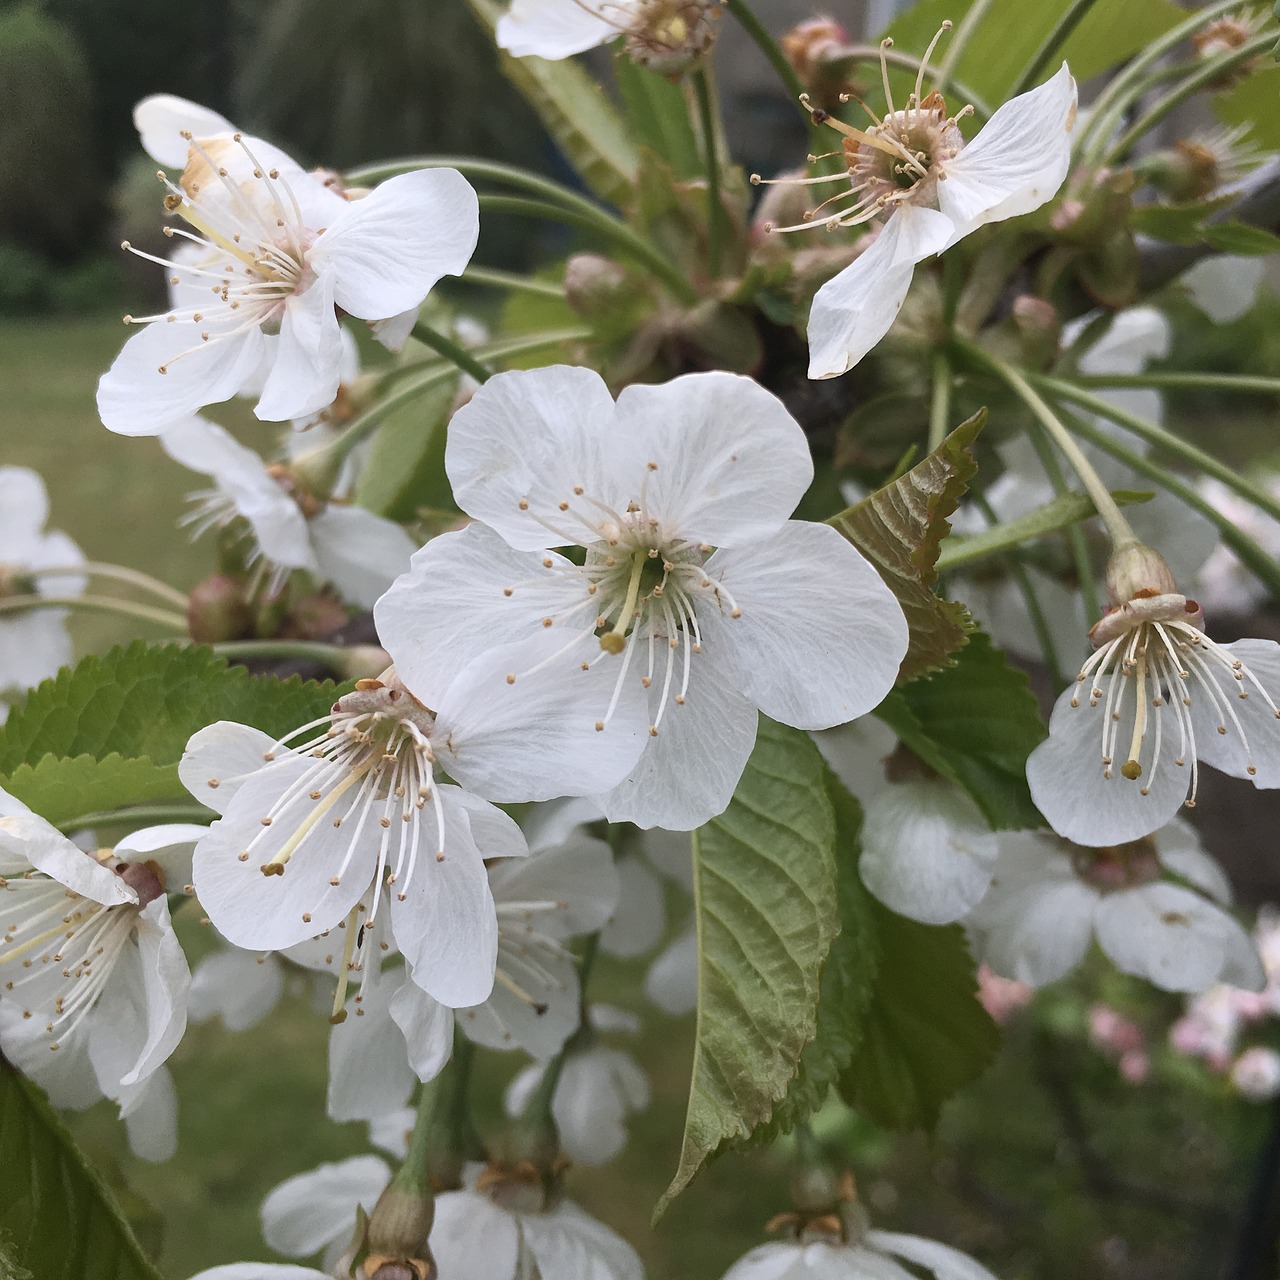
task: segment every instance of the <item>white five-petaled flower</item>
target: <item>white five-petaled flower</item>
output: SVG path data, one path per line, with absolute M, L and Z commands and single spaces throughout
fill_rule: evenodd
M 1266 979 L 1256 946 L 1226 909 L 1231 891 L 1221 867 L 1203 850 L 1192 827 L 1177 818 L 1152 836 L 1106 848 L 1075 848 L 1047 833 L 1006 833 L 1001 835 L 1001 851 L 991 890 L 966 922 L 981 960 L 1001 976 L 1037 986 L 1057 980 L 1081 962 L 1093 938 L 1116 967 L 1172 991 L 1201 991 L 1218 981 L 1257 991 Z
M 943 96 L 935 91 L 922 98 L 923 80 L 932 44 L 922 63 L 915 89 L 901 109 L 895 109 L 885 76 L 886 114 L 860 130 L 816 111 L 814 121 L 829 124 L 843 135 L 844 173 L 801 180 L 809 184 L 842 183 L 848 187 L 793 227 L 770 228 L 782 231 L 862 225 L 887 215 L 875 236 L 855 260 L 816 293 L 809 318 L 810 378 L 827 378 L 846 373 L 886 334 L 905 300 L 917 263 L 944 251 L 983 225 L 1030 213 L 1054 197 L 1067 176 L 1077 89 L 1065 63 L 1050 80 L 1002 105 L 970 143 L 965 142 L 957 123 L 969 110 L 949 116 Z
M 432 539 L 374 610 L 380 635 L 406 682 L 430 703 L 481 644 L 549 642 L 547 654 L 513 658 L 504 677 L 515 685 L 549 669 L 568 698 L 583 681 L 604 674 L 611 689 L 589 712 L 602 736 L 617 716 L 641 709 L 650 727 L 629 777 L 599 797 L 609 820 L 680 829 L 695 828 L 726 807 L 755 740 L 758 710 L 784 723 L 815 729 L 849 720 L 873 708 L 891 688 L 908 639 L 902 609 L 871 566 L 831 526 L 787 520 L 813 476 L 805 435 L 776 398 L 748 379 L 720 372 L 687 375 L 664 385 L 630 385 L 616 402 L 593 370 L 560 366 L 496 375 L 451 421 L 445 465 L 461 508 L 481 523 Z M 582 547 L 582 564 L 545 547 Z
M 1140 838 L 1166 824 L 1183 804 L 1194 806 L 1200 761 L 1266 789 L 1280 786 L 1280 643 L 1249 638 L 1221 646 L 1204 634 L 1200 605 L 1179 594 L 1167 566 L 1146 547 L 1135 546 L 1119 551 L 1107 576 L 1115 607 L 1089 632 L 1095 650 L 1053 707 L 1048 738 L 1030 754 L 1026 774 L 1035 803 L 1057 833 L 1081 845 L 1113 845 Z
M 183 220 L 164 229 L 180 246 L 170 261 L 158 260 L 169 272 L 173 310 L 135 321 L 147 326 L 131 338 L 99 384 L 98 409 L 106 427 L 126 435 L 154 434 L 186 419 L 202 406 L 226 400 L 251 385 L 262 385 L 255 413 L 263 420 L 282 421 L 312 414 L 332 403 L 340 382 L 340 329 L 337 310 L 373 322 L 397 319 L 418 306 L 442 275 L 460 273 L 471 257 L 478 233 L 478 202 L 472 187 L 453 169 L 422 170 L 393 177 L 360 200 L 348 200 L 268 143 L 236 132 L 195 133 L 188 128 L 186 166 L 177 184 L 164 177 L 166 210 Z M 173 145 L 168 127 L 156 133 L 161 152 Z
M 79 1109 L 104 1096 L 118 1103 L 125 1118 L 140 1116 L 129 1137 L 140 1155 L 159 1160 L 173 1153 L 172 1088 L 161 1069 L 185 1032 L 189 970 L 170 921 L 166 892 L 182 892 L 190 877 L 191 848 L 206 829 L 188 825 L 160 826 L 137 831 L 111 849 L 89 854 L 11 797 L 0 791 L 0 899 L 4 904 L 4 929 L 0 944 L 0 1045 L 8 1059 L 45 1086 L 55 1104 Z
M 532 679 L 513 689 L 502 676 L 515 658 L 498 648 L 460 670 L 429 711 L 390 668 L 380 680 L 362 681 L 324 717 L 277 741 L 242 725 L 219 723 L 193 736 L 179 770 L 191 793 L 223 814 L 196 850 L 194 875 L 197 892 L 213 923 L 233 944 L 255 950 L 278 950 L 302 943 L 346 920 L 361 935 L 380 914 L 384 887 L 390 887 L 391 933 L 422 989 L 452 1008 L 484 1001 L 492 987 L 499 929 L 482 858 L 524 853 L 524 839 L 511 819 L 463 786 L 502 802 L 544 797 L 562 790 L 587 790 L 619 779 L 635 757 L 630 738 L 640 733 L 596 735 L 586 718 L 589 705 L 609 688 L 599 679 L 586 679 L 569 698 L 553 681 Z M 439 782 L 437 770 L 446 770 L 462 787 Z M 362 903 L 369 914 L 362 923 L 355 918 Z
M 562 1280 L 643 1280 L 644 1268 L 639 1256 L 620 1236 L 567 1199 L 549 1199 L 538 1174 L 527 1167 L 515 1170 L 475 1166 L 465 1172 L 465 1189 L 445 1192 L 436 1198 L 434 1223 L 428 1243 L 442 1276 L 454 1280 L 523 1280 L 535 1274 Z
M 408 566 L 415 544 L 400 526 L 355 504 L 323 501 L 300 489 L 286 465 L 267 465 L 255 451 L 239 443 L 221 427 L 198 417 L 164 430 L 159 440 L 171 458 L 212 478 L 214 488 L 193 495 L 197 502 L 190 519 L 197 533 L 211 527 L 224 527 L 239 517 L 248 522 L 255 545 L 248 557 L 251 563 L 261 561 L 272 587 L 278 589 L 291 570 L 304 570 L 335 586 L 344 599 L 367 609 Z
M 44 530 L 49 511 L 48 496 L 41 476 L 25 467 L 0 467 L 0 600 L 12 595 L 71 596 L 82 593 L 86 580 L 78 575 L 47 571 L 73 569 L 84 563 L 84 555 L 66 533 Z M 21 691 L 52 675 L 72 658 L 72 645 L 65 628 L 65 611 L 49 607 L 0 616 L 0 693 Z

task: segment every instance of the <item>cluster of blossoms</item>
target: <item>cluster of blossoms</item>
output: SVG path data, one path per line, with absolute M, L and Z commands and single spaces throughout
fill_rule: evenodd
M 205 1280 L 300 1280 L 359 1272 L 367 1280 L 641 1280 L 634 1249 L 565 1196 L 566 1162 L 595 1167 L 616 1158 L 651 1090 L 623 1038 L 640 1029 L 634 1013 L 589 1002 L 586 978 L 596 952 L 651 960 L 643 990 L 668 1015 L 696 1005 L 700 931 L 666 913 L 692 887 L 690 836 L 729 809 L 755 747 L 761 715 L 806 733 L 863 813 L 857 874 L 891 912 L 928 925 L 963 924 L 991 1014 L 1001 1021 L 1098 947 L 1117 968 L 1171 992 L 1199 993 L 1173 1038 L 1256 1098 L 1280 1094 L 1280 1056 L 1259 1045 L 1237 1053 L 1242 1028 L 1276 1012 L 1277 926 L 1268 916 L 1252 940 L 1232 914 L 1228 879 L 1180 812 L 1196 805 L 1202 763 L 1261 788 L 1280 788 L 1280 644 L 1210 639 L 1203 605 L 1247 602 L 1209 519 L 1189 519 L 1165 494 L 1126 520 L 1109 491 L 1135 487 L 1149 457 L 1076 446 L 1034 388 L 1022 399 L 1047 434 L 1001 440 L 998 477 L 954 521 L 959 538 L 980 539 L 1061 499 L 1061 464 L 1075 467 L 1107 529 L 1106 612 L 1095 620 L 1049 565 L 947 579 L 1005 648 L 1079 668 L 1026 761 L 1027 792 L 1050 829 L 996 831 L 979 795 L 937 770 L 873 713 L 893 691 L 916 635 L 887 579 L 835 524 L 792 518 L 815 488 L 811 438 L 787 400 L 751 377 L 718 368 L 641 382 L 566 363 L 494 373 L 419 316 L 435 285 L 468 269 L 480 229 L 478 195 L 456 169 L 422 166 L 363 189 L 293 159 L 202 106 L 158 95 L 134 113 L 143 146 L 162 168 L 170 309 L 144 318 L 98 386 L 98 413 L 113 433 L 156 437 L 168 456 L 205 478 L 187 523 L 217 535 L 238 572 L 219 575 L 188 608 L 193 639 L 241 640 L 265 614 L 373 615 L 366 670 L 319 716 L 279 736 L 224 719 L 191 736 L 177 772 L 212 822 L 136 829 L 109 849 L 68 835 L 0 791 L 0 893 L 10 895 L 0 946 L 0 1049 L 62 1107 L 114 1100 L 141 1156 L 172 1156 L 177 1102 L 167 1066 L 191 1017 L 242 1030 L 266 1018 L 291 984 L 330 1002 L 328 1115 L 370 1123 L 371 1140 L 400 1162 L 421 1157 L 422 1100 L 446 1109 L 474 1046 L 528 1056 L 506 1092 L 507 1138 L 482 1160 L 454 1126 L 415 1229 L 389 1230 L 405 1187 L 380 1156 L 327 1165 L 277 1186 L 262 1209 L 266 1241 L 280 1253 L 326 1265 L 214 1267 Z M 838 171 L 772 179 L 754 226 L 759 239 L 812 227 L 862 231 L 813 294 L 805 328 L 810 380 L 845 376 L 892 330 L 923 265 L 981 229 L 1042 210 L 1061 195 L 1077 156 L 1077 88 L 1067 64 L 997 108 L 975 133 L 925 80 L 944 27 L 917 63 L 913 90 L 895 104 L 883 45 L 884 112 L 858 128 L 804 96 L 811 122 L 839 134 Z M 393 353 L 416 338 L 469 373 L 448 412 L 442 469 L 462 519 L 420 545 L 402 523 L 360 504 L 363 457 L 346 424 L 386 389 L 360 373 L 351 319 Z M 773 1222 L 784 1238 L 748 1252 L 724 1280 L 992 1280 L 985 1268 L 947 1245 L 873 1228 L 846 1173 Z M 641 64 L 676 78 L 708 54 L 720 14 L 708 0 L 514 0 L 496 30 L 511 55 L 561 59 L 617 38 Z M 33 472 L 0 468 L 0 596 L 77 599 L 93 566 L 64 535 L 44 532 L 48 501 Z M 1054 330 L 1045 361 L 1093 378 L 1133 378 L 1168 351 L 1168 324 L 1147 306 L 1060 323 L 1049 302 L 1020 295 L 1009 312 Z M 0 615 L 0 698 L 23 691 L 69 661 L 70 643 L 56 606 Z M 1106 388 L 1076 407 L 1096 437 L 1135 416 L 1160 426 L 1160 397 L 1150 389 Z M 240 396 L 262 422 L 289 424 L 290 443 L 270 458 L 199 413 Z M 1090 1034 L 1135 1082 L 1149 1066 L 1139 1029 L 1100 1005 Z M 190 896 L 225 944 L 190 973 L 169 910 Z M 796 220 L 774 217 L 810 185 L 837 193 Z M 1085 216 L 1087 195 L 1072 187 L 1051 214 L 1056 230 Z M 829 23 L 803 45 L 815 69 L 842 46 Z M 968 343 L 970 357 L 1017 392 L 1026 379 Z

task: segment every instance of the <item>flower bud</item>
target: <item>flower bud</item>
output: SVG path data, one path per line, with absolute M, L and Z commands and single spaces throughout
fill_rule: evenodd
M 366 1232 L 368 1254 L 362 1267 L 368 1280 L 435 1280 L 437 1270 L 428 1246 L 428 1241 L 434 1219 L 434 1198 L 429 1188 L 409 1185 L 408 1180 L 402 1180 L 403 1170 L 383 1190 L 370 1216 Z
M 196 585 L 189 595 L 186 614 L 189 634 L 196 643 L 213 644 L 247 638 L 253 634 L 254 615 L 245 592 L 245 584 L 241 579 L 227 574 L 217 574 Z
M 1209 23 L 1192 37 L 1191 43 L 1199 60 L 1203 62 L 1236 51 L 1251 39 L 1257 28 L 1247 17 L 1227 16 Z M 1209 85 L 1213 89 L 1224 89 L 1230 87 L 1248 76 L 1256 64 L 1257 59 L 1248 59 L 1226 71 Z
M 810 90 L 821 76 L 824 60 L 836 50 L 851 43 L 851 36 L 843 25 L 831 17 L 818 16 L 804 20 L 788 31 L 781 38 L 782 49 L 804 86 Z
M 384 672 L 391 662 L 390 655 L 379 646 L 371 644 L 359 644 L 348 647 L 337 665 L 337 674 L 344 680 L 358 680 L 375 677 Z
M 1142 543 L 1132 542 L 1116 548 L 1109 560 L 1106 570 L 1106 582 L 1109 600 L 1113 606 L 1118 606 L 1142 596 L 1176 595 L 1178 591 L 1177 583 L 1167 563 L 1159 553 Z
M 294 603 L 283 620 L 278 633 L 283 639 L 318 640 L 325 639 L 349 623 L 348 611 L 337 598 L 325 592 L 320 592 L 302 597 Z
M 615 262 L 598 254 L 580 253 L 570 257 L 565 267 L 564 282 L 566 300 L 575 311 L 586 318 L 592 318 L 621 302 L 629 291 L 627 272 Z
M 626 35 L 626 53 L 637 63 L 672 80 L 680 77 L 710 52 L 715 40 L 715 22 L 721 12 L 711 0 L 642 0 Z
M 1032 368 L 1046 368 L 1057 354 L 1061 331 L 1061 322 L 1055 307 L 1047 300 L 1025 294 L 1017 297 L 1012 304 L 1011 317 L 1022 349 L 1023 363 Z

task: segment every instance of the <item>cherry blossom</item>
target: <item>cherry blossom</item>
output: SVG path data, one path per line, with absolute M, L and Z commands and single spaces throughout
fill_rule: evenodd
M 648 706 L 649 743 L 626 781 L 598 795 L 609 820 L 690 830 L 726 808 L 754 743 L 759 711 L 788 724 L 817 729 L 853 719 L 874 707 L 892 687 L 908 637 L 901 608 L 872 567 L 832 527 L 787 519 L 813 476 L 804 433 L 775 398 L 750 380 L 720 372 L 687 375 L 661 386 L 629 385 L 616 402 L 594 370 L 558 366 L 499 374 L 483 386 L 451 422 L 445 463 L 458 502 L 479 524 L 432 539 L 374 609 L 380 635 L 407 683 L 432 703 L 479 644 L 524 643 L 545 635 L 555 646 L 540 662 L 513 661 L 504 678 L 515 683 L 550 667 L 564 691 L 604 673 L 612 689 L 589 713 L 600 732 L 636 697 Z M 545 547 L 583 547 L 583 565 Z
M 1051 716 L 1048 737 L 1028 757 L 1027 776 L 1033 798 L 1050 825 L 1061 835 L 1082 845 L 1114 845 L 1146 836 L 1172 818 L 1183 804 L 1194 806 L 1201 761 L 1262 788 L 1280 787 L 1280 644 L 1250 638 L 1223 645 L 1205 635 L 1200 605 L 1180 594 L 1166 564 L 1145 546 L 1122 548 L 1107 575 L 1114 607 L 1089 633 L 1095 650 L 1081 668 L 1075 683 L 1059 696 Z
M 1258 990 L 1266 979 L 1255 945 L 1227 910 L 1231 891 L 1221 867 L 1203 850 L 1191 826 L 1177 818 L 1154 835 L 1108 848 L 1078 848 L 1045 833 L 1004 833 L 1000 839 L 1000 856 L 990 891 L 967 921 L 979 958 L 1000 976 L 1038 986 L 1057 980 L 1082 960 L 1093 939 L 1116 967 L 1170 991 L 1202 991 L 1217 981 Z
M 932 45 L 923 59 L 915 88 L 902 108 L 894 108 L 885 74 L 886 114 L 857 129 L 820 110 L 813 113 L 815 123 L 828 125 L 842 135 L 845 173 L 799 180 L 807 184 L 838 183 L 848 187 L 793 226 L 767 227 L 778 232 L 863 225 L 885 217 L 854 261 L 817 291 L 809 317 L 810 378 L 829 378 L 848 372 L 886 335 L 905 299 L 918 263 L 949 248 L 981 226 L 1033 212 L 1055 196 L 1067 176 L 1076 107 L 1076 86 L 1065 63 L 1050 80 L 1000 106 L 971 142 L 966 143 L 958 124 L 970 109 L 951 115 L 937 90 L 923 97 L 923 80 Z
M 6 899 L 4 936 L 0 940 L 0 1044 L 9 1060 L 43 1085 L 56 1105 L 80 1109 L 105 1096 L 116 1102 L 129 1125 L 132 1146 L 149 1159 L 167 1159 L 175 1145 L 173 1087 L 163 1067 L 185 1031 L 189 970 L 170 921 L 166 892 L 181 892 L 190 879 L 191 848 L 206 829 L 189 825 L 158 826 L 137 831 L 111 848 L 89 854 L 14 799 L 0 791 L 0 891 Z
M 169 312 L 127 320 L 147 326 L 131 338 L 99 385 L 98 408 L 105 426 L 126 435 L 154 434 L 187 419 L 201 407 L 228 399 L 252 384 L 262 386 L 255 411 L 263 420 L 280 421 L 308 416 L 331 404 L 339 387 L 341 346 L 338 310 L 371 322 L 391 321 L 418 307 L 441 276 L 460 273 L 471 257 L 478 233 L 478 201 L 470 185 L 454 169 L 421 170 L 393 177 L 359 200 L 349 200 L 267 142 L 236 132 L 197 133 L 188 126 L 186 165 L 177 183 L 163 177 L 166 210 L 182 220 L 164 227 L 179 249 L 170 260 L 155 259 L 168 273 L 174 307 Z M 167 157 L 173 144 L 171 122 L 161 110 L 162 124 L 142 132 Z M 217 119 L 187 122 L 211 129 Z
M 445 1192 L 436 1198 L 434 1223 L 428 1244 L 443 1276 L 455 1280 L 519 1280 L 530 1275 L 554 1276 L 558 1280 L 643 1280 L 643 1263 L 627 1242 L 566 1198 L 549 1199 L 536 1172 L 527 1169 L 513 1170 L 492 1166 L 468 1169 L 465 1189 Z
M 45 531 L 49 510 L 48 496 L 41 476 L 28 468 L 0 466 L 0 600 L 16 595 L 79 596 L 87 583 L 80 575 L 40 571 L 73 569 L 84 563 L 84 556 L 68 535 L 57 530 Z M 0 694 L 21 691 L 55 674 L 60 667 L 72 661 L 72 644 L 65 627 L 66 610 L 39 607 L 28 612 L 0 614 Z
M 222 428 L 199 417 L 166 429 L 160 436 L 162 447 L 176 461 L 211 478 L 214 488 L 192 495 L 197 504 L 190 519 L 197 533 L 212 527 L 224 528 L 239 519 L 248 523 L 254 544 L 247 560 L 261 566 L 273 590 L 279 590 L 291 570 L 303 570 L 336 587 L 344 599 L 367 609 L 408 566 L 415 544 L 400 526 L 355 504 L 322 500 L 302 489 L 287 465 L 267 465 L 255 451 L 241 444 Z

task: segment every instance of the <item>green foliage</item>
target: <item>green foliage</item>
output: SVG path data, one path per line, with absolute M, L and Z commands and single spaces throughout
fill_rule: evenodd
M 825 780 L 835 816 L 837 889 L 840 929 L 822 966 L 814 1038 L 803 1048 L 795 1075 L 784 1098 L 774 1107 L 769 1121 L 752 1132 L 748 1141 L 735 1144 L 752 1146 L 771 1142 L 807 1119 L 822 1106 L 832 1086 L 851 1061 L 864 1029 L 864 1021 L 879 960 L 879 945 L 871 899 L 859 877 L 857 868 L 862 815 L 858 802 L 829 770 Z
M 73 257 L 90 242 L 102 210 L 101 173 L 85 143 L 93 132 L 93 111 L 88 70 L 74 34 L 31 2 L 0 10 L 0 117 L 5 123 L 0 136 L 0 239 L 50 257 Z
M 629 124 L 641 146 L 650 148 L 667 163 L 679 179 L 702 178 L 703 162 L 684 93 L 679 85 L 623 56 L 614 62 L 614 74 Z
M 1068 8 L 1069 0 L 1046 0 L 1032 5 L 1023 0 L 995 0 L 982 18 L 955 68 L 956 77 L 996 107 L 1006 98 L 1024 68 L 1029 65 Z M 1040 77 L 1046 80 L 1066 59 L 1078 83 L 1120 64 L 1156 37 L 1184 20 L 1187 14 L 1170 0 L 1097 0 Z M 923 0 L 892 21 L 889 29 L 899 50 L 921 53 L 945 19 L 959 26 L 975 0 Z
M 24 1270 L 38 1280 L 160 1280 L 159 1272 L 148 1262 L 108 1188 L 91 1168 L 63 1124 L 37 1089 L 0 1061 L 0 1171 L 0 1266 L 12 1250 L 19 1266 L 6 1269 L 5 1274 L 19 1280 Z
M 180 780 L 175 764 L 158 765 L 148 758 L 124 757 L 114 751 L 100 759 L 88 754 L 66 757 L 47 755 L 34 764 L 22 764 L 5 776 L 4 787 L 9 792 L 54 825 L 68 825 L 74 818 L 93 813 L 165 801 L 190 799 Z
M 549 61 L 534 57 L 517 58 L 501 54 L 502 71 L 516 86 L 588 186 L 601 198 L 621 204 L 630 196 L 639 168 L 639 152 L 625 121 L 608 100 L 595 80 L 572 60 Z M 466 0 L 487 31 L 494 32 L 505 6 L 496 0 Z
M 961 926 L 931 927 L 902 918 L 873 900 L 870 909 L 880 947 L 880 958 L 861 1040 L 837 1087 L 844 1100 L 879 1124 L 892 1129 L 933 1128 L 945 1101 L 981 1074 L 994 1059 L 1001 1039 L 999 1029 L 976 998 L 976 971 Z
M 1280 249 L 1280 238 L 1264 228 L 1251 226 L 1240 222 L 1231 221 L 1211 225 L 1204 229 L 1203 238 L 1216 252 L 1227 254 L 1255 256 L 1274 254 Z
M 694 835 L 694 893 L 699 942 L 697 1027 L 690 1097 L 678 1170 L 654 1212 L 657 1217 L 706 1162 L 728 1142 L 744 1139 L 768 1120 L 796 1072 L 803 1048 L 814 1038 L 821 967 L 839 926 L 836 901 L 835 818 L 825 787 L 825 765 L 808 735 L 761 718 L 757 744 L 729 808 Z
M 432 383 L 423 393 L 392 413 L 379 427 L 362 471 L 356 499 L 360 505 L 391 519 L 405 521 L 413 519 L 421 508 L 453 509 L 453 498 L 444 469 L 444 452 L 448 412 L 457 392 L 458 376 Z
M 963 605 L 942 600 L 931 590 L 937 578 L 936 565 L 942 541 L 951 528 L 948 521 L 978 468 L 969 449 L 986 421 L 986 410 L 981 410 L 947 436 L 935 451 L 906 473 L 829 521 L 875 566 L 904 609 L 910 632 L 910 646 L 899 671 L 900 684 L 950 664 L 953 654 L 964 645 L 971 624 Z
M 40 685 L 0 729 L 0 774 L 13 774 L 23 763 L 35 765 L 46 755 L 146 757 L 156 765 L 177 763 L 191 734 L 221 718 L 246 723 L 278 737 L 326 712 L 340 691 L 334 684 L 250 675 L 244 668 L 233 668 L 207 648 L 192 646 L 151 646 L 139 641 L 100 657 L 91 656 Z
M 891 692 L 876 712 L 926 764 L 968 792 L 994 829 L 1015 829 L 1045 825 L 1030 797 L 1025 776 L 1026 758 L 1046 735 L 1026 674 L 1010 665 L 1002 652 L 994 647 L 986 635 L 975 630 L 953 666 Z

